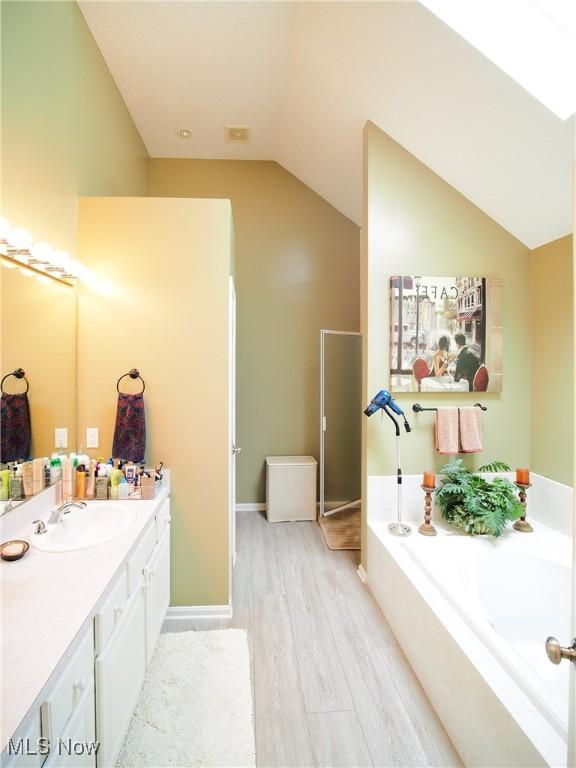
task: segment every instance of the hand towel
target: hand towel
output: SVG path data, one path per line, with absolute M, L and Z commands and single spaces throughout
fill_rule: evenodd
M 1 434 L 0 453 L 0 461 L 4 463 L 14 461 L 29 460 L 31 451 L 31 426 L 29 402 L 26 393 L 11 394 L 2 392 L 0 407 L 0 430 Z
M 454 407 L 437 408 L 435 446 L 437 451 L 443 455 L 453 455 L 459 452 L 458 408 Z
M 479 408 L 473 407 L 465 407 L 459 409 L 459 423 L 460 445 L 462 453 L 477 453 L 482 451 L 482 413 Z
M 112 457 L 126 461 L 139 462 L 144 461 L 146 437 L 144 402 L 143 393 L 131 394 L 119 392 L 112 452 Z

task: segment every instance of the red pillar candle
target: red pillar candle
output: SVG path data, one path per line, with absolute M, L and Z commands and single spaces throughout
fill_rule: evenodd
M 435 486 L 435 473 L 431 472 L 424 472 L 423 479 L 423 483 L 424 487 L 433 489 Z
M 516 468 L 516 483 L 523 485 L 528 485 L 530 482 L 530 473 L 529 469 L 521 468 Z

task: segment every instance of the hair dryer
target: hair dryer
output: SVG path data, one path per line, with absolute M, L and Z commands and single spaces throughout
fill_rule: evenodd
M 365 416 L 370 416 L 381 409 L 391 415 L 387 410 L 388 408 L 398 415 L 402 416 L 404 421 L 404 425 L 406 432 L 410 432 L 411 430 L 410 426 L 402 410 L 392 397 L 391 393 L 387 390 L 380 390 L 374 397 L 364 411 Z

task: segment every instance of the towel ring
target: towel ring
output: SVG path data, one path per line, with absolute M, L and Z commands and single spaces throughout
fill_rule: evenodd
M 25 371 L 21 368 L 19 368 L 14 371 L 7 374 L 1 379 L 0 385 L 0 389 L 3 394 L 7 394 L 4 389 L 4 383 L 6 379 L 13 376 L 18 379 L 24 379 L 26 386 L 26 390 L 22 393 L 18 394 L 27 394 L 29 390 L 29 383 L 25 375 Z
M 145 383 L 138 370 L 134 368 L 127 373 L 123 375 L 118 379 L 117 384 L 117 392 L 120 393 L 120 389 L 119 386 L 122 379 L 128 376 L 132 379 L 140 379 L 142 383 L 142 388 L 141 392 L 136 394 L 143 394 L 145 390 Z

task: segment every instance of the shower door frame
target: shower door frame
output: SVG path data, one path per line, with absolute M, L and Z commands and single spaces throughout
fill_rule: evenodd
M 355 506 L 362 500 L 353 500 L 332 510 L 325 511 L 325 501 L 324 464 L 325 454 L 324 437 L 326 429 L 326 420 L 324 408 L 325 404 L 325 336 L 331 335 L 363 337 L 363 333 L 361 332 L 321 329 L 320 334 L 320 443 L 319 491 L 319 516 L 324 517 L 347 508 Z

